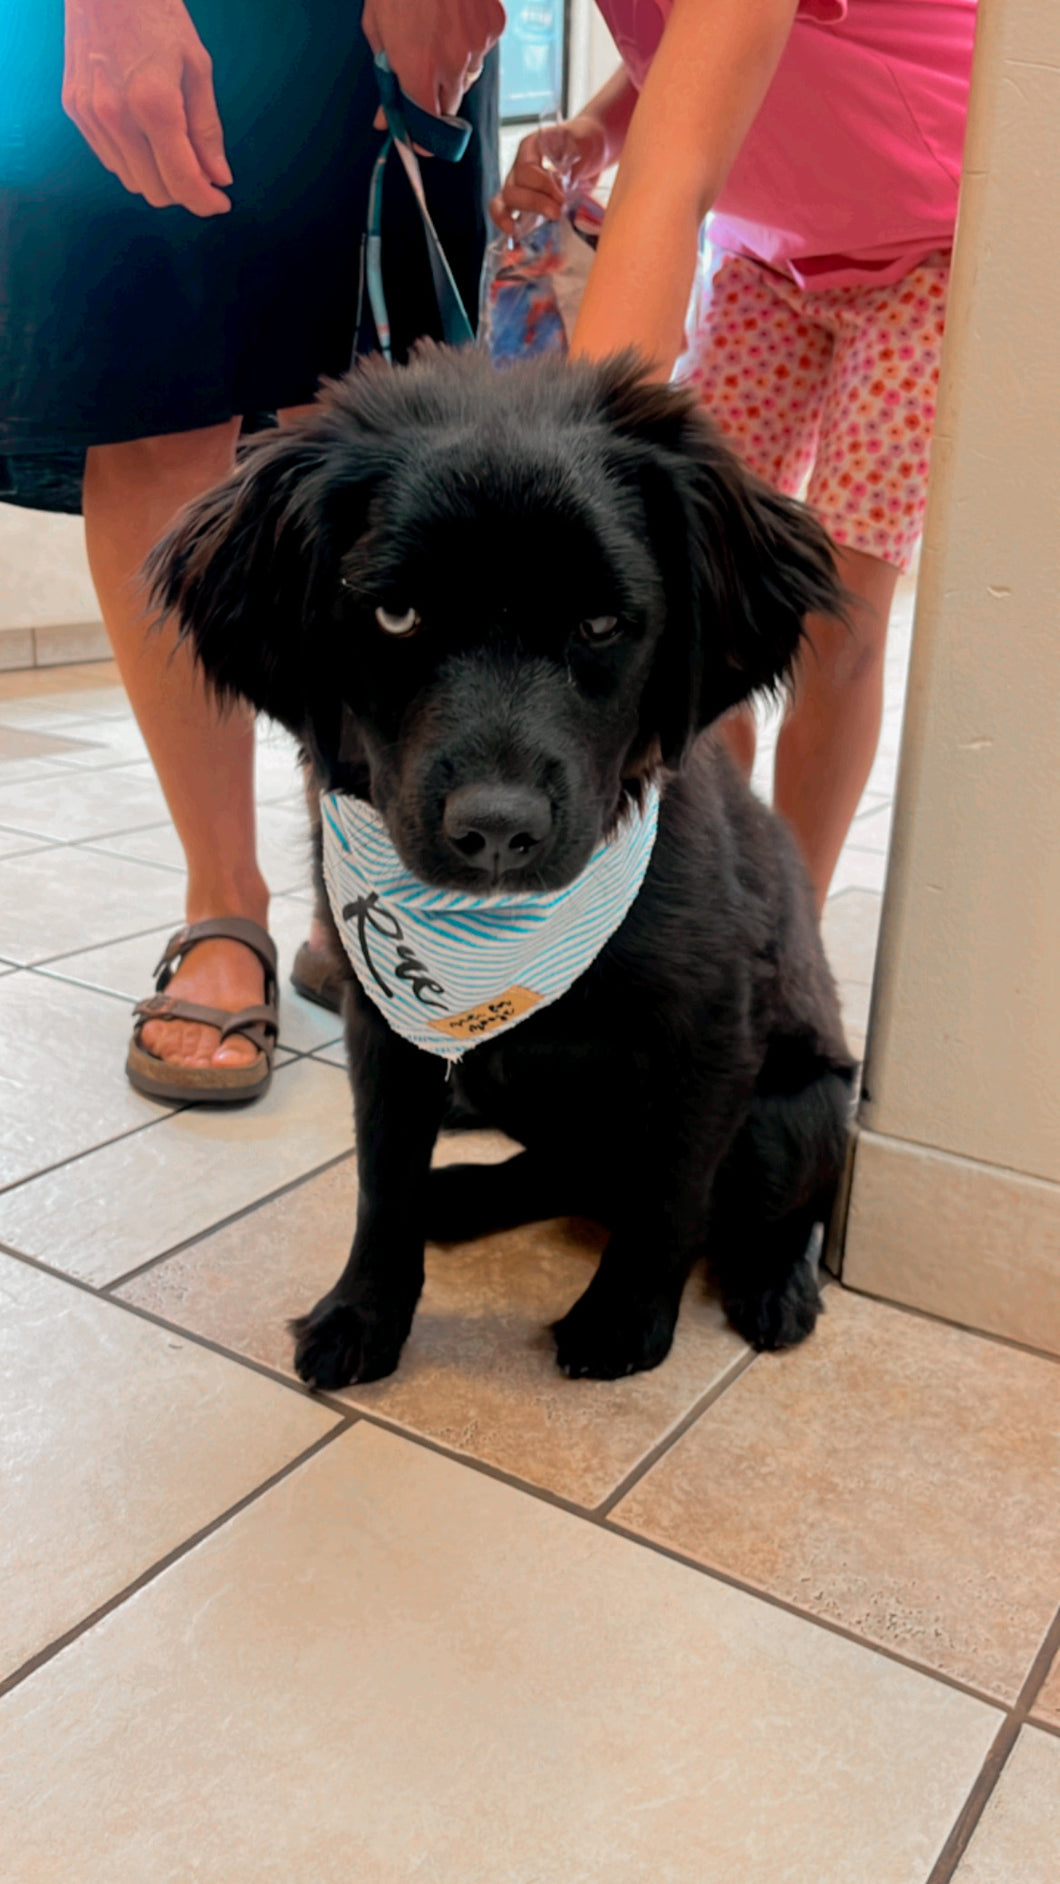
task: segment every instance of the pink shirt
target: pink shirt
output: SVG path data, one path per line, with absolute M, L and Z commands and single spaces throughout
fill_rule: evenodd
M 976 0 L 800 0 L 796 20 L 769 90 L 716 203 L 708 235 L 714 247 L 752 257 L 812 288 L 897 280 L 928 253 L 953 244 L 975 24 Z M 597 0 L 632 79 L 640 87 L 662 35 L 673 0 Z

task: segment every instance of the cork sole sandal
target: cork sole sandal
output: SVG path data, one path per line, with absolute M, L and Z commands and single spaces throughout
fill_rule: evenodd
M 241 917 L 223 917 L 187 925 L 172 936 L 155 971 L 156 993 L 134 1006 L 135 1025 L 125 1068 L 132 1087 L 151 1098 L 179 1104 L 243 1104 L 263 1095 L 271 1082 L 278 1025 L 276 946 L 261 925 Z M 165 992 L 177 967 L 189 951 L 200 942 L 214 939 L 234 940 L 249 948 L 261 962 L 265 978 L 265 1002 L 234 1013 L 188 1001 Z M 222 1042 L 237 1034 L 249 1040 L 258 1050 L 254 1060 L 243 1066 L 187 1066 L 163 1060 L 142 1045 L 142 1027 L 148 1020 L 184 1020 L 216 1027 Z

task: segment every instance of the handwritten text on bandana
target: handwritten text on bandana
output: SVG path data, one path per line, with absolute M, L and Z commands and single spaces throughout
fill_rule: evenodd
M 452 1059 L 564 994 L 585 971 L 623 921 L 641 887 L 655 841 L 659 798 L 652 786 L 640 811 L 630 810 L 611 842 L 601 843 L 578 878 L 559 892 L 485 895 L 431 888 L 410 875 L 393 847 L 379 813 L 361 801 L 335 792 L 322 797 L 324 874 L 333 915 L 358 981 L 397 1032 L 423 1049 Z

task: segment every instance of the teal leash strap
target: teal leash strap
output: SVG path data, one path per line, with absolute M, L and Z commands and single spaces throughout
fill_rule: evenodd
M 366 273 L 368 294 L 380 349 L 389 365 L 392 361 L 389 318 L 383 286 L 382 269 L 382 193 L 386 164 L 393 140 L 389 131 L 372 169 L 363 260 L 363 267 Z
M 373 61 L 388 132 L 372 170 L 363 254 L 363 273 L 381 352 L 391 362 L 391 334 L 382 276 L 382 228 L 383 182 L 391 149 L 396 148 L 419 208 L 427 243 L 428 255 L 444 338 L 448 344 L 459 346 L 473 343 L 473 330 L 450 267 L 428 209 L 415 143 L 441 161 L 458 162 L 465 152 L 472 126 L 460 118 L 441 118 L 428 113 L 403 94 L 385 53 L 378 53 Z

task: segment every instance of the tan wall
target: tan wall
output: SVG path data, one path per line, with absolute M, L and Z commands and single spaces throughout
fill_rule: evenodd
M 844 1273 L 850 1282 L 1060 1349 L 1060 7 L 1051 0 L 982 0 L 962 198 L 892 850 L 866 1066 L 862 1124 L 874 1137 L 855 1164 Z M 1013 1215 L 996 1207 L 998 1179 L 1021 1190 L 1016 1216 L 1035 1249 L 1033 1286 L 1022 1276 Z M 1013 1327 L 1011 1291 L 1025 1296 Z M 924 1147 L 952 1155 L 931 1164 Z

